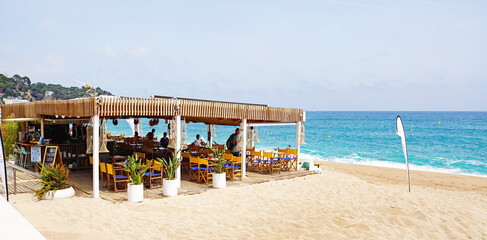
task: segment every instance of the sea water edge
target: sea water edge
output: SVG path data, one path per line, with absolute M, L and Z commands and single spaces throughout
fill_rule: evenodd
M 307 159 L 405 169 L 405 160 L 399 136 L 395 135 L 396 127 L 396 118 L 399 114 L 403 120 L 407 140 L 410 169 L 417 170 L 458 174 L 487 177 L 487 112 L 429 112 L 403 111 L 399 112 L 353 111 L 308 111 L 305 126 L 305 145 L 301 145 L 301 158 Z M 289 146 L 295 148 L 296 126 L 271 126 L 257 128 L 259 142 L 255 143 L 256 149 L 268 151 Z M 206 139 L 207 133 L 207 125 L 200 123 L 187 123 L 187 144 L 195 140 L 195 135 L 199 134 Z M 132 131 L 126 121 L 118 120 L 119 124 L 115 127 L 111 121 L 107 121 L 107 131 L 114 135 L 119 135 L 123 133 L 127 136 L 132 136 Z M 220 143 L 224 143 L 230 134 L 234 132 L 235 126 L 215 126 L 216 130 L 214 140 Z M 168 126 L 162 120 L 157 126 L 149 127 L 149 119 L 141 119 L 144 132 L 139 135 L 144 135 L 153 128 L 157 130 L 155 136 L 159 139 Z

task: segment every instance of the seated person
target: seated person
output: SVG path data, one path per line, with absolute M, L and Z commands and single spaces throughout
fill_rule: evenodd
M 169 140 L 167 136 L 167 132 L 165 132 L 164 131 L 163 136 L 160 140 L 160 144 L 162 147 L 166 147 L 168 146 Z
M 137 140 L 140 138 L 138 131 L 135 131 L 134 135 L 134 139 Z
M 148 140 L 153 140 L 154 138 L 155 129 L 151 129 L 153 130 L 147 134 L 146 137 Z
M 196 140 L 191 144 L 198 147 L 206 146 L 206 142 L 204 142 L 204 140 L 200 138 L 200 136 L 198 133 L 196 136 Z

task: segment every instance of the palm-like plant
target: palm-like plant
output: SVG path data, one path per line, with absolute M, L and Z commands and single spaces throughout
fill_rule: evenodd
M 174 180 L 175 178 L 175 173 L 181 164 L 181 158 L 179 154 L 181 151 L 181 147 L 176 153 L 167 159 L 163 158 L 157 158 L 157 160 L 163 164 L 163 169 L 167 176 L 168 180 Z
M 135 156 L 128 156 L 128 159 L 124 164 L 125 171 L 129 172 L 129 179 L 131 183 L 135 185 L 139 185 L 142 183 L 142 179 L 146 172 L 150 167 L 152 163 L 153 160 L 151 160 L 144 166 L 141 161 L 143 159 L 139 159 L 137 155 L 133 155 Z
M 221 152 L 218 148 L 212 149 L 214 148 L 210 148 L 213 153 L 214 156 L 218 159 L 217 163 L 213 166 L 215 168 L 215 172 L 218 173 L 223 173 L 224 171 L 225 164 L 226 164 L 231 160 L 224 160 L 223 158 L 223 154 L 224 154 L 226 150 L 226 146 L 224 144 L 223 147 L 221 150 Z M 213 145 L 216 146 L 217 146 L 217 144 L 214 140 Z
M 39 179 L 43 185 L 41 189 L 36 190 L 35 195 L 40 199 L 49 191 L 53 191 L 57 190 L 64 189 L 71 187 L 71 184 L 67 183 L 70 181 L 69 176 L 70 170 L 61 164 L 58 164 L 51 166 L 40 163 L 38 165 L 41 170 Z
M 15 153 L 15 147 L 16 149 L 15 140 L 16 140 L 18 136 L 18 132 L 20 131 L 20 127 L 19 123 L 15 122 L 12 122 L 2 121 L 1 127 L 2 131 L 2 137 L 4 148 L 5 155 L 8 156 Z M 12 119 L 16 116 L 12 113 L 6 118 L 8 119 Z

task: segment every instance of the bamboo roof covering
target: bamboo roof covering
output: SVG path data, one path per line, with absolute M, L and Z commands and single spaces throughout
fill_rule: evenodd
M 177 114 L 181 115 L 181 118 L 191 122 L 202 122 L 207 124 L 228 125 L 239 125 L 243 119 L 247 119 L 247 123 L 258 123 L 293 122 L 304 121 L 304 110 L 292 108 L 279 108 L 262 105 L 186 99 L 168 98 L 136 98 L 105 96 L 68 100 L 40 101 L 36 102 L 2 105 L 2 120 L 12 113 L 14 113 L 16 118 L 81 118 L 94 116 L 95 114 L 103 118 L 157 118 L 170 119 Z

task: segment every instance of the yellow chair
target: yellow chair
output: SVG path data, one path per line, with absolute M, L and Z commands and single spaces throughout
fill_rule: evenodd
M 199 172 L 198 174 L 199 168 L 199 158 L 190 156 L 189 159 L 189 170 L 190 180 L 198 180 Z
M 224 159 L 222 160 L 232 160 L 233 155 L 228 153 L 224 153 L 222 158 Z
M 297 149 L 286 149 L 288 150 L 287 152 L 289 155 L 290 160 L 289 161 L 289 169 L 293 169 L 293 167 L 295 171 L 297 171 L 298 165 L 298 153 Z
M 161 162 L 157 161 L 153 161 L 152 165 L 149 170 L 150 171 L 146 172 L 144 176 L 149 185 L 149 188 L 152 188 L 153 184 L 158 182 L 161 184 L 158 186 L 162 187 L 163 171 L 163 165 Z
M 272 174 L 275 172 L 279 172 L 280 174 L 281 166 L 281 162 L 279 158 L 274 158 L 274 157 L 272 152 L 267 152 L 263 151 L 261 165 L 262 163 L 261 171 L 262 173 L 266 173 L 268 172 Z
M 261 169 L 262 155 L 261 151 L 252 151 L 251 153 L 251 157 L 249 161 L 248 162 L 249 170 L 252 171 L 257 171 L 261 172 Z
M 133 155 L 139 157 L 137 158 L 142 159 L 141 161 L 145 163 L 146 163 L 146 154 L 142 152 L 134 152 Z
M 117 174 L 117 171 L 124 171 L 121 169 L 114 169 L 112 164 L 107 163 L 106 166 L 106 168 L 108 176 L 107 175 L 108 183 L 108 187 L 110 184 L 110 179 L 112 179 L 114 184 L 113 184 L 115 193 L 116 192 L 123 191 L 126 191 L 127 184 L 129 180 L 128 177 L 128 176 L 121 174 Z M 118 183 L 122 183 L 121 186 L 125 185 L 125 189 L 118 190 L 117 185 Z
M 205 182 L 207 185 L 212 178 L 213 178 L 213 174 L 215 171 L 215 170 L 210 163 L 208 159 L 204 159 L 198 158 L 198 182 L 205 181 Z
M 107 178 L 107 176 L 106 163 L 99 163 L 100 171 L 101 183 L 102 188 L 103 186 L 104 178 Z M 108 188 L 108 184 L 107 182 L 107 186 Z
M 227 173 L 227 177 L 229 175 L 232 182 L 234 181 L 234 177 L 238 175 L 240 182 L 242 178 L 242 170 L 241 172 L 242 164 L 242 157 L 236 157 L 232 155 L 231 158 L 231 162 L 225 166 L 225 172 Z
M 278 156 L 281 161 L 281 170 L 284 171 L 289 171 L 290 169 L 291 163 L 290 165 L 291 160 L 289 152 L 289 149 L 279 149 L 278 147 Z
M 247 147 L 246 150 L 246 158 L 248 162 L 251 158 L 251 154 L 254 150 L 255 152 L 255 147 L 249 148 L 251 147 Z

